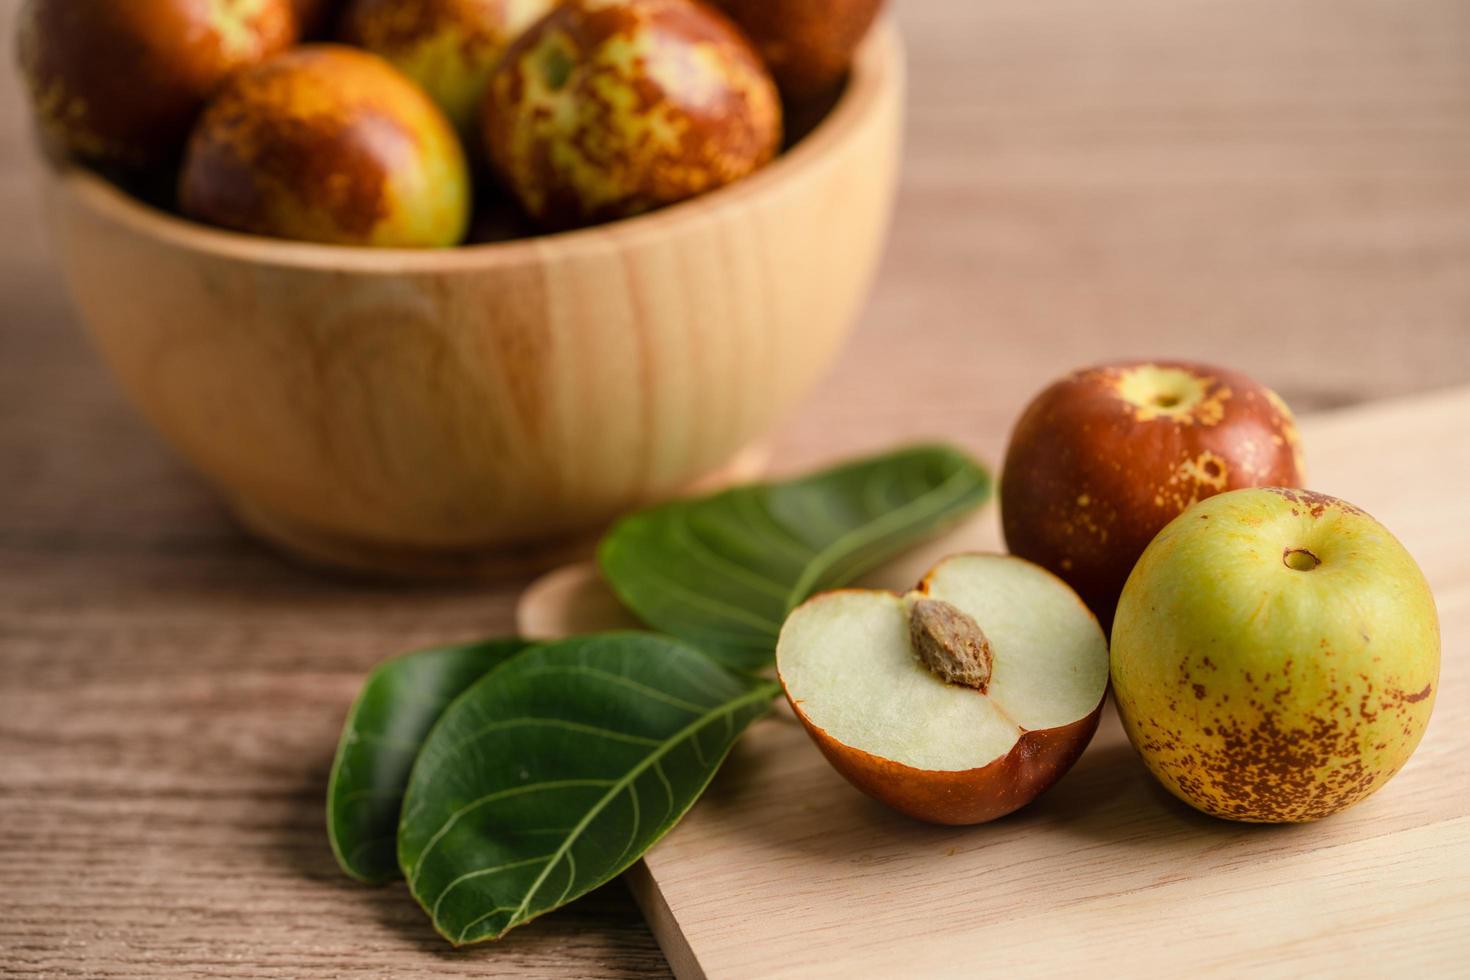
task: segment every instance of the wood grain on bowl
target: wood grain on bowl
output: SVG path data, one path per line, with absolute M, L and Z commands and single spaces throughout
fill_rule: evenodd
M 59 254 L 81 316 L 132 399 L 169 440 L 255 525 L 288 544 L 303 540 L 317 562 L 417 570 L 423 557 L 464 555 L 584 532 L 631 506 L 670 494 L 718 468 L 780 419 L 825 369 L 864 302 L 888 223 L 898 148 L 904 65 L 896 35 L 884 29 L 866 46 L 847 93 L 813 135 L 757 175 L 704 198 L 629 221 L 563 235 L 426 253 L 338 248 L 254 239 L 199 227 L 146 208 L 84 170 L 63 170 L 47 181 Z
M 1470 7 L 1461 0 L 1139 0 L 1004 4 L 923 0 L 891 5 L 905 25 L 914 72 L 902 208 L 876 299 L 836 372 L 782 429 L 773 468 L 787 474 L 906 440 L 950 434 L 995 463 L 1023 401 L 1064 367 L 1121 355 L 1170 353 L 1230 363 L 1270 382 L 1303 411 L 1470 381 L 1470 43 Z M 43 234 L 20 86 L 0 83 L 0 296 L 0 624 L 0 946 L 4 972 L 38 977 L 193 978 L 208 972 L 266 978 L 665 977 L 664 960 L 620 884 L 543 918 L 491 948 L 450 954 L 402 888 L 366 889 L 340 875 L 323 832 L 322 805 L 331 751 L 352 696 L 375 662 L 410 648 L 509 631 L 515 585 L 382 591 L 295 573 L 231 530 L 198 485 L 127 412 L 77 334 Z M 1292 968 L 1330 944 L 1340 968 L 1410 969 L 1414 958 L 1462 949 L 1467 906 L 1434 831 L 1374 837 L 1378 801 L 1311 829 L 1341 846 L 1296 854 L 1297 830 L 1158 833 L 1168 812 L 1126 746 L 1101 744 L 1059 788 L 1049 810 L 1080 858 L 1046 881 L 1063 885 L 1110 854 L 1123 874 L 1095 891 L 1132 913 L 1126 935 L 1147 949 L 1151 922 L 1178 951 L 1191 937 L 1174 926 L 1194 908 L 1258 914 L 1250 940 L 1276 952 L 1265 964 L 1249 946 L 1210 942 L 1221 975 Z M 987 861 L 948 854 L 950 834 L 1004 848 L 1005 823 L 974 831 L 918 830 L 844 785 L 790 718 L 773 744 L 738 746 L 727 775 L 691 816 L 767 790 L 784 798 L 786 773 L 874 814 L 875 835 L 910 841 L 918 864 L 942 865 L 979 892 L 998 877 Z M 1449 675 L 1470 639 L 1470 591 L 1439 594 L 1446 620 L 1466 623 L 1447 644 L 1444 699 L 1399 797 L 1425 813 L 1465 801 L 1470 728 L 1459 724 L 1470 677 Z M 815 806 L 794 828 L 798 849 L 772 848 L 778 869 L 828 845 L 835 869 L 825 882 L 875 891 L 875 901 L 827 908 L 865 926 L 901 894 L 908 865 L 831 830 L 831 813 Z M 1022 879 L 984 944 L 1086 953 L 1070 928 L 1082 914 L 1014 921 L 1042 892 Z M 747 904 L 777 892 L 766 880 L 721 896 L 720 880 L 688 874 L 685 894 L 719 900 L 697 943 L 728 930 L 724 953 L 734 955 L 761 923 Z M 1293 921 L 1250 889 L 1291 869 L 1299 883 L 1267 893 L 1282 903 L 1324 893 L 1365 915 L 1293 946 Z M 690 839 L 732 870 L 762 867 L 747 845 L 768 835 L 729 814 L 729 837 Z M 1386 907 L 1374 861 L 1434 866 L 1402 906 Z M 1470 573 L 1470 549 L 1426 524 L 1441 575 Z M 1419 927 L 1393 948 L 1372 944 L 1362 926 L 1383 916 Z M 650 888 L 648 909 L 675 958 L 682 934 Z M 1207 860 L 1217 889 L 1178 879 L 1180 853 Z M 1397 485 L 1442 494 L 1450 475 L 1436 465 Z M 682 975 L 722 977 L 720 956 L 674 959 Z M 1132 962 L 1135 977 L 1179 977 L 1162 956 Z M 959 548 L 998 545 L 993 508 L 984 530 Z M 911 587 L 936 556 L 924 556 L 892 583 Z M 1071 802 L 1096 804 L 1091 819 L 1066 820 Z M 1406 410 L 1396 423 L 1412 434 L 1425 418 Z M 1350 497 L 1389 522 L 1389 504 Z M 0 24 L 11 24 L 18 0 L 0 0 Z M 1236 832 L 1262 846 L 1241 855 Z

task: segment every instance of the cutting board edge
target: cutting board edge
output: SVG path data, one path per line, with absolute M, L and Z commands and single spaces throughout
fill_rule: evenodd
M 674 975 L 680 980 L 707 980 L 705 972 L 649 868 L 645 860 L 640 860 L 625 871 L 622 877 L 667 960 Z

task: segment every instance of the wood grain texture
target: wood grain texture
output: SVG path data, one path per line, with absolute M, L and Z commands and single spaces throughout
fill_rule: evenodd
M 1103 962 L 1126 965 L 1129 976 L 1264 975 L 1287 977 L 1350 975 L 1370 964 L 1374 975 L 1449 976 L 1462 972 L 1470 944 L 1470 705 L 1470 533 L 1457 487 L 1470 486 L 1470 388 L 1307 420 L 1303 427 L 1313 485 L 1361 505 L 1397 534 L 1422 565 L 1440 604 L 1444 653 L 1439 697 L 1429 731 L 1411 761 L 1384 789 L 1364 802 L 1317 824 L 1268 827 L 1227 823 L 1198 814 L 1158 787 L 1130 748 L 1109 702 L 1102 728 L 1074 770 L 1038 802 L 1008 818 L 975 828 L 941 828 L 910 821 L 861 796 L 825 763 L 788 711 L 751 729 L 700 805 L 645 858 L 646 872 L 629 878 L 683 977 L 975 976 L 1079 976 Z M 994 511 L 928 553 L 1001 547 Z M 912 558 L 875 579 L 901 589 L 916 581 Z M 1442 481 L 1404 478 L 1430 460 Z
M 1099 358 L 1164 354 L 1219 359 L 1261 377 L 1303 411 L 1470 380 L 1470 33 L 1470 7 L 1459 0 L 1154 0 L 1007 2 L 892 2 L 907 35 L 911 79 L 905 165 L 896 223 L 873 300 L 836 370 L 783 426 L 773 466 L 788 472 L 916 436 L 950 436 L 994 461 L 1025 398 L 1062 370 Z M 517 584 L 387 591 L 325 580 L 293 569 L 253 542 L 132 413 L 80 334 L 43 229 L 34 154 L 16 83 L 0 89 L 0 597 L 0 975 L 38 977 L 646 976 L 665 969 L 663 956 L 618 887 L 533 923 L 493 949 L 447 953 L 401 888 L 361 889 L 335 871 L 321 822 L 325 777 L 339 724 L 362 677 L 376 661 L 411 648 L 510 630 Z M 1116 782 L 1077 773 L 1076 793 L 1114 791 Z M 855 862 L 840 877 L 859 883 L 885 869 Z M 18 0 L 0 0 L 0 27 L 8 38 Z M 1146 841 L 1095 841 L 1134 850 Z M 739 849 L 757 830 L 731 834 Z
M 249 527 L 320 563 L 412 574 L 442 553 L 451 571 L 466 570 L 465 556 L 589 532 L 622 511 L 674 493 L 723 465 L 770 429 L 827 369 L 867 298 L 891 213 L 900 138 L 905 66 L 895 32 L 886 27 L 870 36 L 835 107 L 814 131 L 757 173 L 713 194 L 637 218 L 558 235 L 439 250 L 384 250 L 306 244 L 220 232 L 147 207 L 87 170 L 63 166 L 44 180 L 60 262 L 81 318 L 132 400 L 181 455 L 221 490 Z

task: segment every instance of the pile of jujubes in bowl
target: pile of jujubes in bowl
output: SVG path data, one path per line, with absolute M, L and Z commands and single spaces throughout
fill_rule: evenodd
M 321 243 L 391 247 L 442 247 L 597 224 L 653 210 L 735 182 L 770 162 L 793 131 L 831 102 L 882 0 L 134 0 L 30 0 L 20 18 L 19 58 L 41 129 L 52 149 L 100 170 L 137 193 L 201 222 L 245 233 Z
M 595 531 L 617 515 L 733 471 L 827 369 L 861 309 L 883 246 L 896 188 L 904 88 L 903 47 L 891 25 L 873 22 L 881 0 L 236 0 L 29 0 L 18 21 L 18 59 L 30 86 L 46 165 L 38 171 L 57 261 L 81 321 L 129 399 L 253 532 L 311 564 L 417 579 L 499 567 L 507 548 L 537 548 Z

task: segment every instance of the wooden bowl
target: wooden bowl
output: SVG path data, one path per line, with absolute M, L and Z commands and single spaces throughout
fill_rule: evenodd
M 818 127 L 768 167 L 731 187 L 645 216 L 570 233 L 436 251 L 355 249 L 249 237 L 201 226 L 151 208 L 84 169 L 60 167 L 46 178 L 58 251 L 80 314 L 129 396 L 168 440 L 218 488 L 249 527 L 314 562 L 390 572 L 468 571 L 518 546 L 586 533 L 628 508 L 678 492 L 724 467 L 787 412 L 828 365 L 863 304 L 883 242 L 895 187 L 904 75 L 901 47 L 891 26 L 882 26 L 865 45 L 845 93 Z

